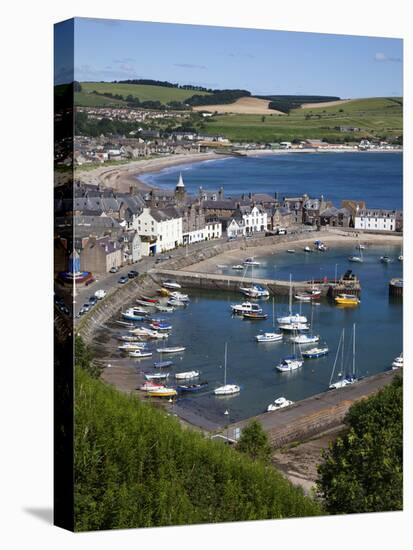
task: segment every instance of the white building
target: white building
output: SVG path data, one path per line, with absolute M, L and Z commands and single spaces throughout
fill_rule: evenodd
M 174 207 L 164 209 L 154 208 L 144 208 L 142 212 L 133 222 L 136 229 L 141 239 L 141 249 L 142 255 L 146 256 L 171 250 L 183 244 L 182 223 L 182 217 Z
M 213 221 L 209 222 L 206 222 L 205 227 L 197 229 L 187 232 L 183 234 L 183 245 L 190 244 L 202 241 L 216 239 L 220 239 L 222 236 L 222 224 L 217 221 Z
M 354 225 L 355 229 L 366 230 L 389 231 L 396 231 L 396 219 L 397 211 L 393 210 L 375 209 L 357 209 L 354 221 Z
M 227 236 L 232 237 L 242 235 L 250 235 L 257 232 L 267 231 L 268 215 L 265 209 L 260 206 L 255 205 L 253 206 L 240 206 L 235 215 L 227 226 Z

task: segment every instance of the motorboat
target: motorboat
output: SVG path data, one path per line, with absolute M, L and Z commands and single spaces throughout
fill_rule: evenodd
M 237 270 L 244 270 L 244 266 L 240 264 L 235 264 L 237 265 L 234 265 L 233 264 L 232 269 Z
M 155 306 L 156 310 L 165 313 L 171 313 L 174 311 L 174 307 L 172 306 L 162 305 L 160 304 L 156 304 Z
M 384 255 L 380 257 L 380 262 L 384 264 L 388 264 L 392 262 L 393 260 L 389 256 L 385 255 Z
M 127 352 L 145 348 L 145 343 L 133 342 L 128 342 L 120 346 L 118 346 L 118 349 L 122 351 L 127 351 Z
M 160 361 L 154 362 L 154 367 L 157 368 L 167 368 L 174 365 L 173 361 L 167 360 L 163 361 Z
M 174 280 L 170 279 L 167 279 L 162 282 L 164 288 L 168 289 L 177 290 L 181 289 L 181 285 Z
M 303 331 L 308 331 L 310 328 L 308 324 L 304 323 L 288 323 L 284 324 L 279 324 L 279 328 L 284 331 L 298 332 Z
M 172 330 L 172 325 L 168 323 L 163 323 L 157 322 L 159 323 L 154 322 L 150 324 L 150 326 L 153 330 L 160 331 L 168 331 Z
M 292 254 L 296 252 L 294 249 L 288 249 L 287 252 L 288 253 Z
M 306 246 L 303 248 L 304 252 L 309 253 L 313 252 L 313 250 L 308 246 Z
M 355 295 L 343 293 L 335 297 L 335 300 L 336 304 L 342 305 L 357 306 L 360 302 L 359 298 Z
M 149 381 L 147 381 L 138 388 L 141 389 L 139 390 L 148 392 L 148 391 L 166 387 L 162 384 L 157 384 L 153 382 Z
M 243 313 L 243 317 L 244 319 L 253 320 L 264 320 L 268 318 L 268 314 L 266 313 L 248 312 L 250 313 Z
M 199 371 L 193 370 L 191 371 L 190 371 L 178 373 L 175 374 L 175 378 L 179 380 L 180 379 L 188 379 L 195 378 L 199 377 L 200 374 Z
M 182 346 L 176 346 L 174 347 L 170 347 L 158 348 L 156 351 L 159 353 L 163 354 L 168 353 L 168 354 L 175 353 L 179 353 L 184 352 L 186 348 Z
M 144 376 L 146 380 L 165 380 L 169 377 L 169 373 L 145 373 Z
M 244 302 L 241 304 L 230 305 L 233 314 L 238 314 L 242 315 L 246 313 L 258 313 L 258 314 L 262 313 L 262 308 L 257 304 L 249 302 Z
M 173 397 L 177 395 L 177 391 L 173 388 L 169 388 L 164 386 L 165 387 L 159 388 L 148 389 L 148 394 L 152 397 Z
M 227 343 L 225 344 L 224 363 L 224 385 L 219 387 L 214 390 L 214 394 L 218 396 L 224 396 L 233 395 L 239 393 L 241 389 L 239 385 L 235 384 L 227 384 Z
M 136 308 L 128 308 L 126 311 L 121 313 L 122 317 L 125 319 L 135 321 L 141 321 L 145 320 L 147 313 L 145 312 L 141 312 L 141 310 L 137 310 Z
M 177 390 L 181 392 L 198 392 L 207 387 L 208 386 L 208 382 L 201 382 L 199 383 L 187 385 L 179 385 L 177 386 Z
M 185 302 L 189 302 L 190 300 L 188 295 L 180 293 L 180 292 L 175 291 L 171 293 L 170 297 L 173 299 L 180 300 L 178 301 Z
M 139 358 L 137 359 L 150 357 L 152 356 L 152 352 L 148 351 L 145 351 L 138 349 L 137 350 L 129 351 L 129 356 L 133 358 Z
M 139 337 L 138 336 L 130 335 L 120 335 L 116 338 L 119 340 L 125 342 L 135 342 L 139 341 Z
M 293 342 L 300 345 L 304 345 L 309 344 L 316 343 L 319 341 L 320 337 L 317 335 L 298 334 L 298 335 L 292 337 L 291 340 Z
M 293 355 L 282 359 L 282 360 L 277 366 L 276 364 L 276 369 L 281 372 L 287 372 L 295 370 L 299 368 L 303 365 L 304 361 L 298 357 L 294 355 Z
M 293 297 L 297 300 L 302 301 L 309 302 L 313 300 L 319 299 L 321 295 L 321 291 L 317 290 L 313 290 L 315 291 L 307 291 L 298 293 Z
M 267 412 L 270 412 L 278 410 L 292 405 L 294 402 L 285 398 L 286 397 L 280 397 L 276 399 L 275 399 L 273 403 L 269 404 L 267 408 Z
M 321 347 L 316 347 L 303 351 L 302 352 L 302 357 L 309 359 L 314 358 L 318 358 L 327 355 L 329 351 L 329 349 L 326 345 Z
M 244 266 L 259 266 L 260 264 L 261 263 L 257 261 L 252 257 L 248 257 L 250 258 L 246 258 L 243 262 Z
M 404 365 L 403 358 L 403 354 L 401 354 L 393 360 L 392 365 L 392 370 L 396 370 L 403 367 Z
M 281 341 L 283 338 L 283 333 L 271 332 L 265 332 L 262 334 L 260 334 L 255 337 L 256 341 L 261 343 L 270 342 Z

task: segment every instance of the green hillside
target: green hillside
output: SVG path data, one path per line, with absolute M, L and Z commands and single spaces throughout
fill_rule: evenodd
M 143 403 L 133 396 L 127 396 L 98 380 L 94 380 L 77 367 L 75 397 L 75 527 L 77 531 L 120 528 L 144 527 L 308 516 L 319 515 L 321 511 L 317 503 L 304 495 L 302 491 L 291 484 L 271 466 L 255 461 L 219 442 L 208 440 L 197 432 L 183 429 L 175 418 L 167 416 L 165 412 Z
M 76 96 L 76 104 L 80 106 L 91 106 L 108 105 L 105 100 L 113 101 L 111 99 L 92 93 L 96 91 L 100 94 L 109 93 L 113 95 L 119 95 L 126 99 L 129 95 L 140 100 L 138 101 L 160 101 L 163 105 L 173 101 L 183 102 L 187 99 L 195 94 L 200 95 L 209 95 L 205 92 L 170 87 L 136 84 L 127 84 L 100 82 L 81 82 L 82 92 Z M 85 104 L 88 100 L 88 105 Z
M 357 140 L 363 137 L 393 137 L 400 136 L 403 131 L 402 120 L 403 102 L 402 98 L 370 98 L 366 99 L 354 100 L 347 103 L 330 107 L 324 107 L 300 108 L 292 110 L 288 115 L 265 115 L 264 119 L 261 115 L 240 115 L 234 114 L 216 115 L 207 119 L 205 132 L 212 135 L 217 134 L 222 134 L 234 141 L 247 141 L 270 142 L 325 138 L 332 141 Z M 360 132 L 341 132 L 335 128 L 340 126 L 348 126 L 360 128 Z

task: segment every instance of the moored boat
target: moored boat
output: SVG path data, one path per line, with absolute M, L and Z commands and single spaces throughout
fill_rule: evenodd
M 380 257 L 380 262 L 384 264 L 387 264 L 392 262 L 393 260 L 389 256 L 385 255 L 384 255 Z
M 173 361 L 169 360 L 164 360 L 166 361 L 158 361 L 154 362 L 154 367 L 157 368 L 167 368 L 174 365 Z
M 164 380 L 168 378 L 169 377 L 169 373 L 145 373 L 144 376 L 146 380 Z
M 141 321 L 145 320 L 146 316 L 146 312 L 142 312 L 141 310 L 137 310 L 136 308 L 130 308 L 123 312 L 121 314 L 124 319 L 135 321 Z
M 253 320 L 264 320 L 268 318 L 268 314 L 264 313 L 252 312 L 247 312 L 242 314 L 244 319 Z
M 193 370 L 191 371 L 190 371 L 178 373 L 175 374 L 175 378 L 179 380 L 180 379 L 188 379 L 195 378 L 199 377 L 200 373 L 199 371 Z
M 172 306 L 158 304 L 155 305 L 156 310 L 162 312 L 167 313 L 171 313 L 174 311 L 174 307 Z
M 169 353 L 180 353 L 185 351 L 186 347 L 180 346 L 176 346 L 174 347 L 169 347 L 159 348 L 156 350 L 157 352 L 162 354 Z
M 306 323 L 287 323 L 285 324 L 279 324 L 279 328 L 284 331 L 293 332 L 308 331 L 310 328 L 308 324 Z
M 147 381 L 138 388 L 142 391 L 148 391 L 166 387 L 162 384 L 157 384 L 153 382 L 149 381 Z
M 238 314 L 242 315 L 246 313 L 262 313 L 262 308 L 257 304 L 249 302 L 244 302 L 241 304 L 234 304 L 230 306 L 233 314 Z
M 257 334 L 255 338 L 257 342 L 265 343 L 266 342 L 271 342 L 280 341 L 284 338 L 282 333 L 272 332 L 266 332 L 258 335 Z
M 159 300 L 157 298 L 145 296 L 146 295 L 141 295 L 141 301 L 144 303 L 154 304 L 158 303 Z
M 176 290 L 177 289 L 181 289 L 181 285 L 174 280 L 170 279 L 167 279 L 162 282 L 164 288 Z
M 396 370 L 403 367 L 404 366 L 403 355 L 404 354 L 401 354 L 393 360 L 392 365 L 392 370 Z
M 270 412 L 278 410 L 289 406 L 293 404 L 293 401 L 289 400 L 284 397 L 280 397 L 276 399 L 275 399 L 273 403 L 269 404 L 267 408 L 267 412 Z
M 318 358 L 327 355 L 329 351 L 329 349 L 326 345 L 321 347 L 316 347 L 303 351 L 302 352 L 302 356 L 305 358 L 309 359 L 314 358 Z
M 359 298 L 356 295 L 343 293 L 335 297 L 335 300 L 336 304 L 343 305 L 357 306 L 360 302 Z
M 145 351 L 138 349 L 137 350 L 129 351 L 129 356 L 133 358 L 137 358 L 137 359 L 150 357 L 152 356 L 152 352 L 148 351 Z
M 158 294 L 163 297 L 167 297 L 170 296 L 170 290 L 169 290 L 166 288 L 159 288 L 157 291 Z
M 239 385 L 235 384 L 227 384 L 227 343 L 225 343 L 224 364 L 224 385 L 219 387 L 214 390 L 214 394 L 218 396 L 222 396 L 233 395 L 239 393 L 241 389 Z
M 276 369 L 281 372 L 287 372 L 295 370 L 299 368 L 303 365 L 304 362 L 298 356 L 294 355 L 293 355 L 282 359 L 282 360 L 277 366 L 276 364 Z
M 208 386 L 208 382 L 199 382 L 201 383 L 186 385 L 179 385 L 177 386 L 177 390 L 181 392 L 198 392 L 207 387 Z
M 299 335 L 292 336 L 291 341 L 297 344 L 304 345 L 309 344 L 316 343 L 319 341 L 320 337 L 317 335 L 297 334 Z
M 355 324 L 353 324 L 353 332 L 352 355 L 352 368 L 350 373 L 347 373 L 343 378 L 342 374 L 345 368 L 344 363 L 345 347 L 344 349 L 345 333 L 345 329 L 342 330 L 341 336 L 339 341 L 331 375 L 328 389 L 331 390 L 341 389 L 358 381 L 358 378 L 356 376 L 356 359 L 355 328 Z M 333 383 L 332 380 L 333 380 L 337 362 L 338 360 L 340 350 L 341 348 L 341 369 L 338 375 L 338 380 Z
M 149 396 L 152 397 L 173 397 L 177 395 L 177 391 L 173 388 L 165 387 L 161 387 L 163 388 L 159 388 L 149 389 L 148 392 Z
M 240 264 L 236 264 L 238 265 L 233 265 L 232 268 L 234 270 L 244 270 L 244 266 Z
M 260 264 L 261 263 L 257 261 L 252 257 L 248 257 L 250 258 L 246 258 L 243 262 L 244 266 L 259 266 Z

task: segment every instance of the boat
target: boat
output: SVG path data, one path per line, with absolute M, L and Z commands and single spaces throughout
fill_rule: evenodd
M 318 342 L 320 338 L 318 335 L 313 335 L 299 334 L 297 335 L 292 337 L 291 340 L 295 343 L 301 345 L 305 345 L 309 344 L 316 343 Z
M 172 325 L 168 323 L 154 322 L 150 324 L 150 326 L 153 330 L 160 331 L 169 331 L 172 329 Z
M 162 354 L 167 353 L 179 353 L 184 352 L 186 348 L 182 346 L 176 346 L 174 347 L 169 347 L 159 348 L 156 350 L 157 352 Z
M 174 311 L 174 307 L 165 305 L 157 304 L 155 306 L 156 310 L 162 312 L 167 313 L 171 313 Z
M 304 361 L 302 360 L 298 357 L 294 355 L 282 359 L 282 360 L 277 366 L 276 364 L 276 369 L 281 372 L 287 372 L 295 370 L 299 368 L 303 365 Z
M 257 261 L 252 257 L 248 257 L 250 258 L 246 258 L 243 262 L 244 266 L 259 266 L 260 264 L 261 263 Z
M 314 251 L 308 246 L 306 246 L 303 248 L 304 252 L 310 253 Z
M 260 313 L 252 312 L 250 313 L 243 313 L 242 315 L 244 319 L 249 319 L 252 321 L 263 321 L 266 319 L 268 319 L 268 313 Z
M 145 373 L 144 376 L 146 380 L 163 380 L 168 378 L 169 377 L 169 373 Z
M 287 252 L 288 253 L 292 254 L 296 252 L 294 249 L 288 249 Z
M 168 338 L 169 335 L 168 332 L 163 332 L 144 327 L 139 327 L 130 331 L 132 334 L 136 334 L 145 338 L 154 339 L 161 339 Z
M 298 293 L 294 296 L 294 298 L 300 301 L 310 302 L 310 301 L 314 300 L 319 299 L 321 295 L 321 291 L 317 289 L 313 289 L 315 290 L 311 290 Z
M 284 324 L 279 324 L 279 328 L 284 331 L 294 331 L 292 332 L 308 331 L 310 328 L 308 324 L 304 323 L 288 323 Z
M 117 338 L 118 340 L 126 342 L 135 342 L 139 341 L 139 338 L 137 336 L 131 335 L 119 335 Z
M 326 345 L 322 347 L 316 347 L 303 351 L 302 352 L 302 357 L 310 359 L 313 358 L 318 358 L 327 355 L 329 351 L 329 349 Z
M 141 303 L 145 304 L 149 303 L 150 304 L 154 304 L 158 303 L 159 300 L 157 298 L 141 295 Z
M 347 374 L 343 379 L 342 375 L 344 368 L 344 355 L 345 329 L 343 329 L 339 342 L 333 366 L 329 384 L 329 390 L 340 389 L 356 382 L 357 380 L 356 374 L 355 353 L 355 329 L 356 325 L 353 323 L 353 339 L 352 362 L 352 368 L 351 372 Z M 334 377 L 335 370 L 339 354 L 340 349 L 341 347 L 341 372 L 337 375 L 341 378 L 333 383 L 332 381 Z
M 404 365 L 403 358 L 403 354 L 401 354 L 393 360 L 392 365 L 392 370 L 396 370 L 403 367 Z
M 214 395 L 220 396 L 233 395 L 240 392 L 240 386 L 235 384 L 227 384 L 227 343 L 225 343 L 224 364 L 224 385 L 219 387 L 214 390 Z
M 359 304 L 360 302 L 359 298 L 355 295 L 351 294 L 342 293 L 335 297 L 335 300 L 336 304 L 343 305 L 355 306 Z
M 139 349 L 136 350 L 130 351 L 129 352 L 129 356 L 133 358 L 145 358 L 150 357 L 152 356 L 152 352 L 148 351 L 143 351 Z
M 235 264 L 237 265 L 234 265 L 233 264 L 232 269 L 237 270 L 244 270 L 244 266 L 240 264 Z
M 139 349 L 144 349 L 145 347 L 145 343 L 133 342 L 128 342 L 120 346 L 118 346 L 118 349 L 122 351 L 133 351 Z
M 208 382 L 200 382 L 200 383 L 188 385 L 179 385 L 177 386 L 177 390 L 181 392 L 196 392 L 200 391 L 208 386 Z
M 136 303 L 140 306 L 142 306 L 146 308 L 146 309 L 140 311 L 144 311 L 146 313 L 148 312 L 148 308 L 152 308 L 156 305 L 154 303 L 150 303 L 146 301 L 140 299 L 136 299 Z
M 290 273 L 289 296 L 289 308 L 288 315 L 277 318 L 277 322 L 279 325 L 283 325 L 301 323 L 307 323 L 307 317 L 300 314 L 292 314 L 292 276 Z
M 175 374 L 175 378 L 179 380 L 180 379 L 188 379 L 195 378 L 199 377 L 200 374 L 199 371 L 193 370 L 191 371 L 190 371 L 178 373 Z
M 322 251 L 323 252 L 327 251 L 327 246 L 322 241 L 318 240 L 314 242 L 314 245 L 318 251 Z
M 149 389 L 148 394 L 152 397 L 173 397 L 177 395 L 177 391 L 173 388 L 169 388 L 164 386 L 165 387 Z
M 157 368 L 167 368 L 174 365 L 173 361 L 167 360 L 163 361 L 158 361 L 154 362 L 154 367 Z
M 359 253 L 359 255 L 352 255 L 348 257 L 348 261 L 356 263 L 362 263 L 364 262 L 363 255 L 363 247 L 360 247 L 360 245 L 358 245 Z M 363 246 L 362 244 L 361 246 Z
M 161 288 L 157 290 L 157 292 L 160 296 L 165 297 L 171 296 L 170 295 L 170 291 L 166 288 Z
M 246 296 L 250 298 L 268 298 L 270 294 L 268 290 L 262 286 L 257 284 L 253 284 L 249 287 L 240 287 L 240 291 Z
M 130 328 L 135 327 L 135 324 L 133 322 L 129 322 L 121 320 L 116 320 L 115 323 L 120 325 L 124 327 Z
M 124 319 L 126 319 L 136 321 L 141 321 L 145 320 L 146 316 L 146 313 L 142 314 L 143 313 L 138 313 L 136 309 L 134 308 L 130 308 L 123 312 L 121 314 Z
M 403 248 L 402 246 L 400 253 L 400 255 L 398 257 L 398 261 L 401 261 L 402 263 L 403 259 Z
M 176 290 L 177 289 L 181 289 L 181 285 L 174 280 L 168 279 L 162 282 L 164 288 Z
M 280 397 L 276 399 L 275 399 L 273 403 L 269 404 L 267 408 L 267 412 L 271 412 L 283 408 L 287 407 L 293 404 L 294 402 L 285 398 L 286 397 Z
M 173 299 L 180 300 L 178 301 L 185 302 L 189 302 L 190 300 L 188 295 L 180 293 L 180 292 L 175 291 L 171 293 L 170 297 Z
M 165 386 L 161 384 L 157 384 L 153 382 L 149 381 L 147 381 L 138 388 L 142 391 L 148 391 L 159 388 L 164 388 Z
M 167 306 L 172 307 L 185 307 L 187 306 L 187 302 L 179 300 L 174 298 L 170 298 L 167 303 Z
M 241 304 L 230 305 L 233 314 L 236 314 L 243 315 L 246 313 L 258 313 L 258 314 L 262 313 L 262 308 L 257 304 L 249 302 L 244 302 Z
M 274 331 L 275 321 L 275 308 L 274 297 L 272 301 L 273 313 L 272 315 L 273 319 L 273 331 L 271 332 L 265 332 L 262 334 L 257 335 L 255 338 L 257 342 L 264 342 L 262 343 L 268 342 L 281 341 L 283 338 L 283 333 L 281 332 L 276 332 Z
M 380 257 L 380 262 L 384 264 L 388 264 L 392 262 L 393 260 L 389 256 L 385 255 L 384 255 Z

